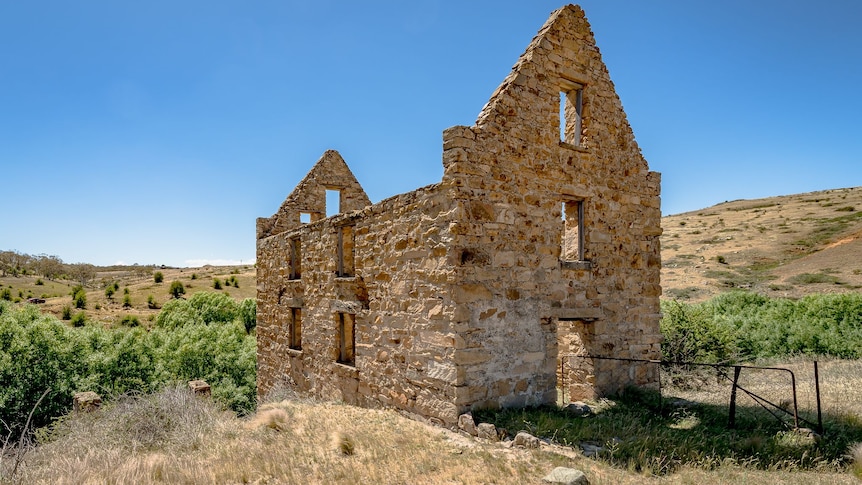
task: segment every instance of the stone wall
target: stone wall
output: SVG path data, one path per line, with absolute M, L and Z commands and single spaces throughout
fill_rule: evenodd
M 471 127 L 456 126 L 443 131 L 443 180 L 436 184 L 371 205 L 339 154 L 327 151 L 272 217 L 258 220 L 258 374 L 260 394 L 282 383 L 314 395 L 367 406 L 388 406 L 452 426 L 461 412 L 478 407 L 517 406 L 555 402 L 560 381 L 565 378 L 574 396 L 589 397 L 616 392 L 628 385 L 650 385 L 658 380 L 646 367 L 587 358 L 566 376 L 560 375 L 561 358 L 572 353 L 629 358 L 659 358 L 660 176 L 647 168 L 580 7 L 568 6 L 553 13 Z M 341 188 L 343 213 L 302 223 L 297 213 L 325 214 L 320 203 L 331 186 Z M 301 309 L 301 349 L 291 331 L 295 309 Z M 560 120 L 561 99 L 566 120 Z

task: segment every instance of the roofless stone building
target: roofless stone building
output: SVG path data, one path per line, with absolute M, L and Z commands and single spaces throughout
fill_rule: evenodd
M 291 385 L 300 392 L 359 405 L 390 407 L 446 425 L 455 425 L 458 415 L 476 407 L 521 406 L 555 402 L 563 380 L 567 397 L 583 398 L 615 392 L 628 385 L 648 385 L 657 382 L 657 371 L 623 362 L 574 358 L 571 367 L 560 368 L 562 357 L 571 354 L 639 358 L 659 358 L 660 175 L 647 168 L 581 8 L 570 4 L 554 12 L 480 113 L 474 126 L 456 126 L 443 131 L 443 179 L 437 183 L 372 204 L 339 153 L 327 150 L 272 217 L 257 220 L 258 322 L 258 390 L 262 395 L 278 384 Z M 327 217 L 326 202 L 338 203 L 337 214 Z

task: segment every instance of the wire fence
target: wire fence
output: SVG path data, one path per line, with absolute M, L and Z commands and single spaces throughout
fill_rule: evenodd
M 656 404 L 661 409 L 680 411 L 695 406 L 707 406 L 727 416 L 727 427 L 746 429 L 779 425 L 788 428 L 809 428 L 822 433 L 822 423 L 819 367 L 817 362 L 798 363 L 786 366 L 765 366 L 679 362 L 584 355 L 567 355 L 562 357 L 560 367 L 561 396 L 564 402 L 577 400 L 578 390 L 582 388 L 585 376 L 590 380 L 589 369 L 600 364 L 608 365 L 613 360 L 617 365 L 628 366 L 632 375 L 655 375 L 658 371 L 660 398 Z

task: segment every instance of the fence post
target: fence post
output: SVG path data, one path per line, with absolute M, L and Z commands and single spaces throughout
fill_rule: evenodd
M 824 431 L 823 428 L 821 408 L 821 398 L 820 393 L 819 378 L 818 363 L 816 360 L 813 362 L 814 366 L 815 392 L 816 392 L 817 415 L 818 423 L 818 432 L 822 435 Z
M 734 366 L 734 374 L 731 393 L 730 399 L 729 410 L 729 415 L 728 428 L 735 428 L 736 399 L 737 387 L 739 377 L 741 370 L 741 366 Z

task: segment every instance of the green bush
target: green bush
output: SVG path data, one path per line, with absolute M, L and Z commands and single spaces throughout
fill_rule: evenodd
M 159 284 L 163 282 L 164 278 L 164 276 L 162 272 L 158 271 L 156 272 L 155 272 L 153 276 L 154 280 L 155 283 Z
M 131 315 L 125 315 L 119 322 L 120 325 L 126 327 L 136 327 L 140 326 L 140 321 L 137 316 Z
M 7 288 L 3 288 L 5 289 L 0 290 L 0 300 L 12 301 L 12 295 L 11 291 Z
M 157 309 L 159 308 L 157 303 L 153 295 L 148 295 L 147 300 L 147 305 L 149 309 Z
M 104 293 L 106 297 L 110 300 L 112 299 L 114 294 L 116 290 L 115 291 L 114 285 L 110 285 L 105 288 L 105 292 Z
M 201 378 L 211 384 L 214 398 L 242 414 L 253 411 L 256 394 L 256 338 L 248 332 L 239 308 L 247 315 L 250 311 L 249 304 L 226 304 L 221 294 L 212 293 L 188 300 L 170 300 L 155 321 L 165 312 L 169 314 L 170 325 L 157 325 L 149 331 L 140 327 L 136 317 L 125 317 L 123 325 L 111 330 L 98 324 L 77 328 L 66 326 L 53 316 L 41 314 L 34 305 L 18 306 L 0 300 L 0 383 L 0 420 L 8 426 L 0 429 L 0 443 L 5 436 L 19 434 L 28 414 L 45 389 L 51 390 L 34 413 L 33 425 L 40 428 L 70 409 L 72 392 L 84 390 L 96 391 L 106 399 L 127 392 L 152 392 L 170 384 Z
M 40 278 L 39 278 L 35 281 L 35 285 L 40 286 L 44 285 L 44 281 Z
M 72 288 L 71 293 L 72 300 L 76 308 L 81 309 L 86 309 L 86 292 L 82 285 L 77 285 Z
M 715 359 L 728 358 L 752 359 L 801 355 L 858 358 L 862 356 L 862 293 L 812 295 L 796 300 L 781 298 L 774 299 L 748 292 L 729 292 L 699 304 L 662 301 L 663 318 L 661 326 L 665 341 L 661 347 L 667 360 Z
M 185 288 L 183 284 L 179 281 L 173 281 L 170 286 L 169 292 L 174 299 L 180 298 L 185 292 Z
M 86 323 L 86 316 L 84 312 L 77 312 L 71 319 L 71 324 L 75 327 L 81 327 L 85 325 Z
M 72 311 L 71 306 L 67 305 L 65 306 L 64 306 L 62 310 L 61 315 L 62 320 L 71 320 L 72 316 Z
M 675 362 L 720 363 L 734 361 L 737 354 L 732 334 L 729 327 L 722 325 L 717 325 L 710 319 L 707 311 L 700 307 L 676 301 L 662 301 L 662 308 L 663 317 L 660 324 L 661 332 L 664 338 L 661 347 L 663 359 Z
M 130 294 L 125 294 L 123 300 L 123 308 L 130 308 L 132 307 L 132 303 Z
M 222 285 L 221 281 L 217 278 L 214 278 L 213 283 L 213 288 L 217 290 L 218 290 L 222 289 Z

